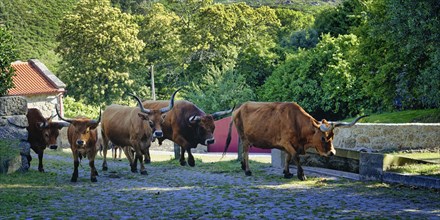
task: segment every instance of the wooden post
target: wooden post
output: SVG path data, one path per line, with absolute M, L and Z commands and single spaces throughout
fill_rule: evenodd
M 155 88 L 154 75 L 154 65 L 151 65 L 150 69 L 151 75 L 151 84 L 152 94 L 152 98 L 155 102 L 156 100 Z

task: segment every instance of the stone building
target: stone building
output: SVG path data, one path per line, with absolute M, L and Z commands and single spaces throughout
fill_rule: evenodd
M 31 59 L 26 62 L 20 61 L 13 62 L 11 65 L 15 70 L 15 75 L 13 78 L 13 82 L 16 88 L 13 88 L 8 91 L 8 95 L 13 96 L 22 96 L 26 98 L 28 108 L 36 108 L 40 110 L 45 118 L 55 114 L 55 104 L 59 105 L 62 113 L 63 109 L 62 99 L 66 85 L 53 74 L 43 63 L 36 59 Z

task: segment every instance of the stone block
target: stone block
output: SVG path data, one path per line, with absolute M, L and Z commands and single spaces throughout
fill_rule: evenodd
M 383 174 L 384 170 L 383 164 L 384 158 L 384 154 L 368 153 L 361 152 L 360 154 L 359 167 L 359 172 L 361 180 L 365 180 L 382 181 Z
M 0 116 L 24 115 L 28 114 L 27 113 L 27 101 L 24 97 L 18 96 L 2 96 L 4 97 L 0 97 Z
M 271 152 L 271 165 L 278 168 L 280 167 L 284 167 L 285 163 L 285 159 L 286 155 L 285 152 L 277 149 L 272 149 Z

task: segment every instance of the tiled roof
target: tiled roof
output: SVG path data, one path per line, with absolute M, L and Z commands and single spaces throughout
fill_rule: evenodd
M 44 64 L 37 60 L 30 60 L 27 62 L 17 61 L 12 63 L 11 65 L 15 70 L 15 76 L 13 76 L 13 81 L 15 88 L 10 89 L 8 92 L 9 95 L 24 95 L 53 94 L 57 94 L 61 92 L 64 92 L 65 84 L 61 82 L 58 78 L 50 72 Z

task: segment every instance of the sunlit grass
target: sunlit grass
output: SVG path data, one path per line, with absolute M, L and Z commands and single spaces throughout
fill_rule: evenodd
M 438 178 L 440 178 L 440 164 L 410 164 L 408 165 L 391 167 L 389 171 L 400 173 L 418 175 L 428 176 Z
M 377 114 L 372 114 L 367 117 L 360 120 L 359 122 L 366 123 L 417 123 L 415 122 L 424 123 L 440 123 L 440 109 L 425 109 L 423 110 L 409 110 L 394 112 L 385 113 Z M 345 121 L 350 121 L 354 119 L 351 118 Z

